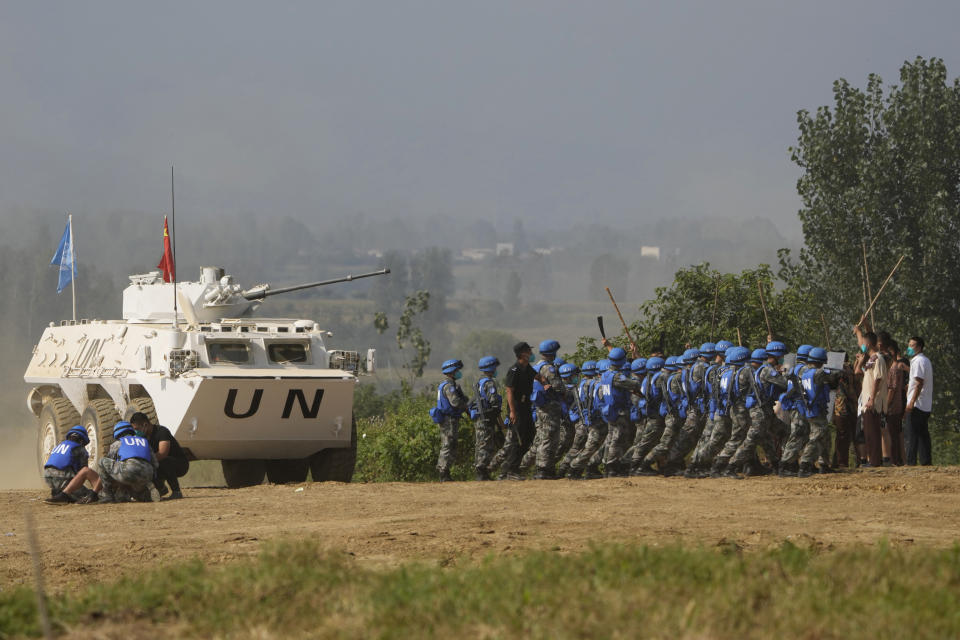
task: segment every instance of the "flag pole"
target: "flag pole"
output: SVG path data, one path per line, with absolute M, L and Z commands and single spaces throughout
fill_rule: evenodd
M 72 272 L 71 277 L 72 306 L 73 320 L 75 324 L 77 320 L 77 311 L 75 285 L 76 279 L 76 257 L 75 242 L 72 221 L 72 214 L 68 214 L 68 220 L 70 239 L 71 261 L 71 268 Z
M 174 179 L 174 168 L 171 164 L 171 222 L 173 229 L 171 233 L 171 239 L 173 258 L 173 281 L 174 303 L 173 325 L 174 329 L 178 328 L 177 292 L 176 255 L 175 228 L 176 230 L 175 219 L 175 202 Z

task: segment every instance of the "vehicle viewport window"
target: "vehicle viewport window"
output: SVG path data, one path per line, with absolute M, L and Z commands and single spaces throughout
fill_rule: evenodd
M 279 364 L 304 363 L 308 362 L 307 346 L 303 343 L 275 343 L 268 345 L 268 354 L 270 361 Z
M 250 352 L 248 343 L 238 342 L 212 342 L 208 344 L 208 350 L 209 360 L 211 364 L 245 364 L 250 362 Z

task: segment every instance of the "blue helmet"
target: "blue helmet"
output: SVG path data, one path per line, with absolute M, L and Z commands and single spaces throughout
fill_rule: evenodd
M 699 349 L 700 355 L 707 358 L 714 358 L 717 352 L 716 345 L 711 342 L 706 342 L 701 345 Z
M 806 362 L 808 354 L 813 347 L 810 345 L 801 345 L 797 350 L 797 361 L 802 362 Z
M 597 372 L 597 362 L 593 360 L 588 360 L 583 363 L 581 367 L 581 372 L 585 375 L 595 375 Z
M 500 361 L 494 356 L 485 356 L 479 360 L 478 365 L 479 370 L 485 372 L 490 372 L 496 369 L 496 367 L 500 365 Z
M 115 424 L 113 432 L 113 436 L 115 440 L 118 439 L 128 432 L 134 432 L 135 430 L 133 426 L 129 422 L 125 421 L 120 421 Z
M 560 347 L 559 343 L 555 340 L 546 340 L 541 342 L 538 349 L 541 354 L 546 355 L 555 355 Z
M 730 347 L 734 346 L 731 341 L 724 340 L 720 340 L 715 345 L 715 353 L 724 356 L 726 352 Z
M 761 363 L 765 362 L 766 358 L 768 357 L 766 349 L 762 348 L 759 348 L 752 351 L 750 358 L 750 362 Z
M 663 368 L 668 371 L 677 371 L 679 367 L 677 365 L 677 356 L 668 356 L 665 361 Z
M 553 364 L 558 367 L 563 365 L 567 363 L 566 362 L 563 358 L 559 357 L 555 357 L 554 361 L 553 359 Z
M 747 361 L 751 354 L 750 350 L 745 347 L 739 346 L 732 346 L 726 350 L 725 357 L 725 361 L 729 364 L 740 365 Z
M 700 356 L 700 350 L 696 348 L 691 348 L 684 351 L 683 355 L 681 356 L 681 360 L 682 364 L 686 365 L 693 364 Z
M 665 364 L 665 360 L 658 356 L 653 356 L 655 357 L 648 358 L 646 362 L 646 368 L 648 372 L 654 372 L 659 371 L 663 368 Z
M 622 368 L 626 361 L 626 354 L 625 350 L 619 347 L 613 347 L 608 354 L 608 358 L 611 364 L 617 369 Z
M 640 374 L 645 373 L 646 369 L 646 358 L 638 358 L 633 360 L 631 364 L 631 371 L 636 374 Z
M 811 348 L 807 357 L 808 362 L 821 363 L 826 363 L 827 359 L 827 353 L 825 349 L 821 347 L 814 347 Z
M 443 362 L 441 371 L 445 374 L 453 373 L 459 369 L 463 368 L 463 364 L 461 360 L 457 359 L 451 359 Z
M 559 367 L 559 373 L 562 378 L 566 379 L 571 377 L 579 373 L 579 369 L 575 364 L 569 363 L 565 363 Z
M 765 349 L 767 356 L 770 356 L 778 358 L 783 357 L 787 351 L 786 346 L 783 342 L 777 341 L 772 341 L 767 344 Z
M 605 358 L 597 361 L 596 366 L 597 373 L 601 373 L 609 368 L 610 364 L 610 360 Z
M 77 425 L 68 430 L 66 434 L 65 434 L 68 439 L 72 434 L 77 436 L 81 444 L 85 446 L 89 444 L 89 438 L 88 434 L 86 430 L 83 426 Z

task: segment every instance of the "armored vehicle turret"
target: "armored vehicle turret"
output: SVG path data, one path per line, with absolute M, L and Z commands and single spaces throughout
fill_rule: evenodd
M 331 335 L 311 320 L 255 317 L 255 310 L 271 295 L 386 274 L 388 270 L 276 289 L 264 284 L 245 290 L 219 267 L 203 267 L 198 282 L 166 283 L 159 272 L 131 276 L 123 295 L 123 320 L 63 321 L 45 328 L 23 379 L 32 386 L 26 403 L 39 422 L 37 458 L 41 466 L 54 446 L 73 425 L 82 424 L 88 433 L 91 465 L 110 448 L 113 424 L 139 410 L 169 428 L 192 459 L 221 459 L 226 483 L 232 487 L 260 484 L 265 476 L 272 482 L 303 482 L 310 471 L 314 480 L 350 481 L 356 458 L 356 430 L 352 410 L 353 392 L 361 359 L 356 351 L 328 350 L 324 340 Z M 367 354 L 367 370 L 373 370 L 373 350 Z

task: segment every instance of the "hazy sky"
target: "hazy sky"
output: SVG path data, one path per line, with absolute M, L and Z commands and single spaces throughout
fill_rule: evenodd
M 952 76 L 960 73 L 960 3 L 954 2 L 568 2 L 402 2 L 7 2 L 0 4 L 0 208 L 8 214 L 34 208 L 76 212 L 127 209 L 163 212 L 169 205 L 168 166 L 177 165 L 178 212 L 260 211 L 310 219 L 364 212 L 376 216 L 443 214 L 452 218 L 485 217 L 506 226 L 514 217 L 542 215 L 544 225 L 583 219 L 616 223 L 674 216 L 767 216 L 796 233 L 796 172 L 786 148 L 796 140 L 796 110 L 830 102 L 832 81 L 842 76 L 862 87 L 870 71 L 893 83 L 902 62 L 918 55 L 943 57 Z

